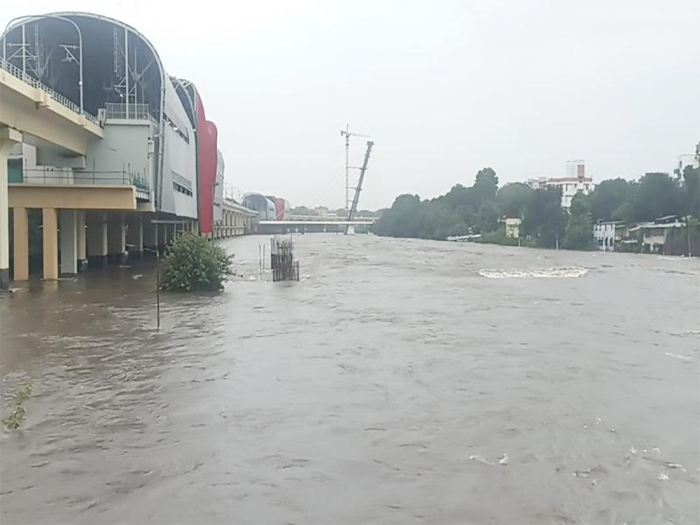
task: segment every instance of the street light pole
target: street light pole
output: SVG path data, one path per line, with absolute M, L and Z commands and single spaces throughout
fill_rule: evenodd
M 157 324 L 157 329 L 159 332 L 160 326 L 160 256 L 159 252 L 157 248 L 155 250 L 145 246 L 144 245 L 143 249 L 150 252 L 155 253 L 156 257 L 156 302 Z

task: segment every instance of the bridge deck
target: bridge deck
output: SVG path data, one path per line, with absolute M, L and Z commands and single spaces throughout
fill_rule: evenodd
M 259 221 L 257 224 L 267 226 L 273 226 L 277 225 L 282 226 L 311 226 L 315 225 L 320 226 L 328 226 L 332 225 L 345 226 L 351 225 L 356 226 L 364 226 L 373 224 L 375 220 L 356 220 L 350 221 L 346 220 L 324 221 L 320 220 L 314 221 L 304 220 L 306 221 L 288 220 L 282 221 Z

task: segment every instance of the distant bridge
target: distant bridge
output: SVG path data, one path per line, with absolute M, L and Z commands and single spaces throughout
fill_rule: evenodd
M 350 220 L 338 218 L 334 220 L 329 219 L 303 220 L 261 221 L 253 222 L 251 226 L 253 233 L 266 234 L 305 233 L 354 233 L 355 229 L 366 232 L 377 219 L 360 219 Z
M 377 219 L 358 219 L 352 220 L 343 219 L 339 220 L 294 220 L 272 221 L 258 221 L 258 224 L 262 226 L 291 226 L 295 227 L 306 226 L 368 226 L 375 223 Z

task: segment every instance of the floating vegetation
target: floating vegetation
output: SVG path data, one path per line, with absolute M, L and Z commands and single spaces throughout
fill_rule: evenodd
M 19 428 L 26 417 L 26 410 L 22 404 L 32 395 L 32 389 L 31 385 L 27 385 L 16 392 L 14 396 L 14 404 L 11 413 L 3 419 L 2 423 L 7 430 L 15 430 Z

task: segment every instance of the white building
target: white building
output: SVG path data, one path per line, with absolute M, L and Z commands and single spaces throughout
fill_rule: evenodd
M 519 238 L 520 236 L 519 228 L 521 224 L 522 220 L 519 218 L 505 218 L 506 238 Z
M 594 186 L 592 177 L 585 177 L 585 165 L 584 161 L 571 161 L 567 163 L 566 176 L 558 178 L 548 178 L 528 179 L 527 184 L 534 189 L 538 189 L 548 187 L 559 187 L 562 191 L 562 199 L 561 206 L 565 209 L 569 209 L 574 196 L 580 191 L 584 194 L 588 194 L 593 191 Z
M 623 221 L 603 221 L 596 223 L 593 227 L 593 234 L 598 250 L 605 251 L 615 251 L 615 245 L 623 239 L 623 236 L 627 234 L 628 229 Z

